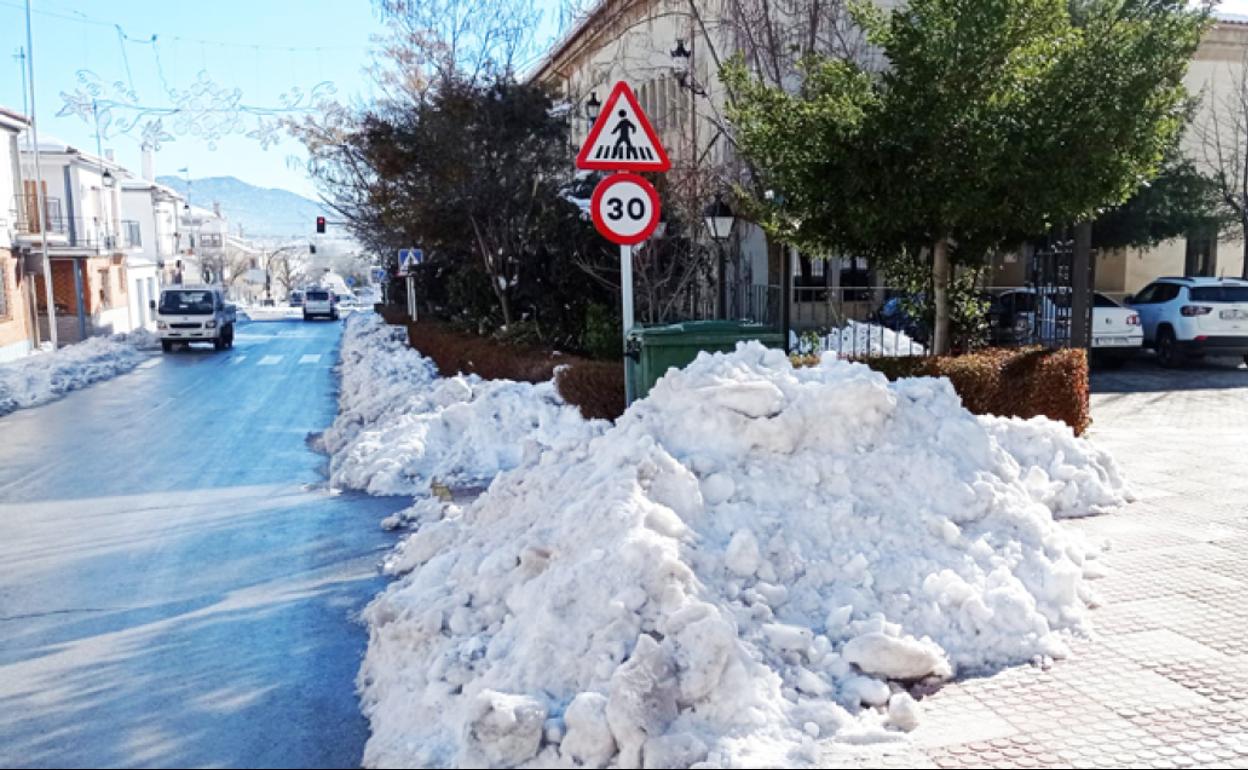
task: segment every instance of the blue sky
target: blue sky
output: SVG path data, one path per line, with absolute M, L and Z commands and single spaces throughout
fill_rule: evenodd
M 325 81 L 333 82 L 341 99 L 368 99 L 372 86 L 366 72 L 373 37 L 385 31 L 369 0 L 211 0 L 202 4 L 172 0 L 33 0 L 36 101 L 41 139 L 51 135 L 94 153 L 96 142 L 94 121 L 71 115 L 56 117 L 64 104 L 63 95 L 84 87 L 82 77 L 99 85 L 105 97 L 152 107 L 168 107 L 176 96 L 192 90 L 202 71 L 227 99 L 237 88 L 241 104 L 267 108 L 280 105 L 280 97 L 295 87 L 308 90 Z M 164 141 L 155 158 L 157 174 L 173 174 L 185 166 L 193 178 L 230 174 L 256 185 L 282 187 L 315 198 L 314 188 L 294 162 L 304 156 L 299 146 L 288 137 L 266 150 L 253 138 L 231 133 L 218 140 L 214 151 L 202 137 L 181 134 L 166 117 L 162 125 L 175 139 Z M 26 43 L 24 0 L 0 0 L 0 105 L 22 110 L 22 68 L 14 56 Z M 118 122 L 139 113 L 120 109 L 102 148 L 113 148 L 119 161 L 137 171 L 140 167 L 139 139 L 116 131 Z M 229 126 L 255 129 L 257 116 L 244 114 Z M 555 21 L 548 12 L 543 26 L 549 35 Z M 554 0 L 539 0 L 539 6 L 554 7 Z
M 372 88 L 366 72 L 373 37 L 385 31 L 369 0 L 211 0 L 201 3 L 167 0 L 33 0 L 36 95 L 41 136 L 54 136 L 93 152 L 97 142 L 94 123 L 72 115 L 57 117 L 64 104 L 62 94 L 81 88 L 80 77 L 94 78 L 109 97 L 118 97 L 117 82 L 142 106 L 167 107 L 173 102 L 170 92 L 186 93 L 203 73 L 224 93 L 241 92 L 239 103 L 266 108 L 279 105 L 281 96 L 295 87 L 307 90 L 326 80 L 334 83 L 341 99 L 368 99 Z M 157 174 L 173 174 L 185 166 L 192 177 L 232 175 L 256 185 L 282 187 L 315 198 L 315 190 L 299 166 L 302 149 L 288 137 L 266 150 L 254 139 L 231 133 L 217 142 L 214 150 L 201 138 L 185 134 L 164 142 L 156 157 Z M 21 66 L 13 56 L 25 43 L 24 0 L 0 0 L 0 105 L 23 109 Z M 138 139 L 118 134 L 103 140 L 102 147 L 115 149 L 118 161 L 137 171 L 140 167 Z M 558 0 L 536 0 L 545 9 L 542 34 L 548 39 L 555 31 Z M 1221 5 L 1224 11 L 1248 14 L 1248 0 L 1229 0 Z M 256 116 L 244 115 L 229 126 L 255 129 Z M 117 111 L 118 119 L 136 115 L 134 111 Z

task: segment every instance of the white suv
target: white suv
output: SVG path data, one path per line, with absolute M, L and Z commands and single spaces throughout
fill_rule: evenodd
M 1206 277 L 1166 277 L 1157 279 L 1133 296 L 1126 297 L 1127 304 L 1140 315 L 1146 346 L 1156 349 L 1159 364 L 1169 367 L 1180 365 L 1189 357 L 1200 357 L 1206 354 L 1225 356 L 1244 356 L 1248 361 L 1248 280 Z

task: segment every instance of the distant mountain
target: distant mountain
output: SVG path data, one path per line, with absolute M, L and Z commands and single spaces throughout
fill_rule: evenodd
M 211 208 L 214 201 L 219 203 L 223 214 L 229 219 L 231 232 L 236 233 L 241 224 L 245 236 L 265 238 L 310 237 L 315 233 L 315 217 L 328 213 L 321 204 L 285 189 L 256 187 L 231 176 L 191 179 L 189 198 L 193 205 Z M 157 181 L 187 196 L 186 179 L 174 176 L 159 176 Z

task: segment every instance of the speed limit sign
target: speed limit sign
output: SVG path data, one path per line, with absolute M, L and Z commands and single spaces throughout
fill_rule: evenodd
M 658 193 L 648 181 L 635 173 L 618 173 L 604 179 L 595 189 L 591 201 L 592 218 L 598 231 L 609 240 L 620 245 L 632 245 L 647 240 L 659 223 L 660 209 Z

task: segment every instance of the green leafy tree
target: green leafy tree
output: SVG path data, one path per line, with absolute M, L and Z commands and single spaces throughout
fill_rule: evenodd
M 314 158 L 313 170 L 328 200 L 344 217 L 355 234 L 377 252 L 392 254 L 401 246 L 420 245 L 427 257 L 416 276 L 422 300 L 484 333 L 525 323 L 541 341 L 578 348 L 584 329 L 584 312 L 589 303 L 609 301 L 602 287 L 579 269 L 578 264 L 605 244 L 579 209 L 565 194 L 574 167 L 565 124 L 544 89 L 502 77 L 470 81 L 445 81 L 412 100 L 390 100 L 365 111 L 332 142 L 307 142 Z
M 980 265 L 985 255 L 1062 224 L 1091 219 L 1098 210 L 1121 203 L 1155 174 L 1182 127 L 1187 94 L 1181 82 L 1206 17 L 1178 0 L 1092 0 L 1072 8 L 1065 0 L 915 0 L 887 15 L 862 5 L 855 14 L 889 64 L 878 74 L 851 60 L 810 59 L 801 86 L 789 91 L 769 85 L 738 62 L 725 73 L 738 98 L 730 113 L 743 151 L 763 176 L 759 187 L 774 193 L 753 201 L 752 210 L 770 233 L 820 253 L 867 253 L 883 259 L 924 259 L 931 263 L 935 351 L 944 353 L 950 346 L 948 289 L 955 264 Z
M 1156 178 L 1140 187 L 1126 202 L 1102 212 L 1093 223 L 1092 244 L 1095 248 L 1153 247 L 1166 240 L 1202 231 L 1216 233 L 1236 222 L 1222 207 L 1217 183 L 1198 169 L 1194 163 L 1175 154 L 1167 158 Z

